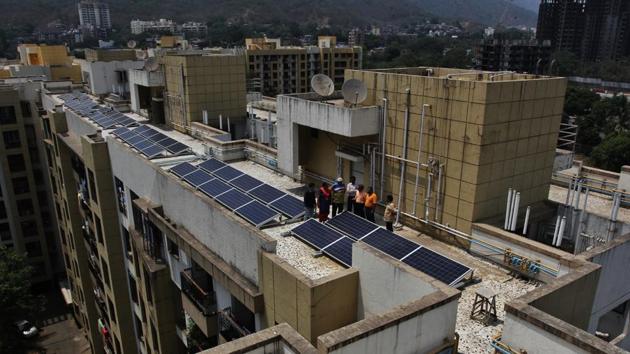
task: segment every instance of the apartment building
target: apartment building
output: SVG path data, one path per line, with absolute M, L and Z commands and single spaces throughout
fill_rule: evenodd
M 178 27 L 176 22 L 172 20 L 165 19 L 161 19 L 154 21 L 146 21 L 137 19 L 135 20 L 131 20 L 130 25 L 132 35 L 133 34 L 141 34 L 146 32 L 163 33 L 168 33 L 173 34 L 177 32 Z
M 81 27 L 100 29 L 111 29 L 112 24 L 109 6 L 107 3 L 93 0 L 84 0 L 77 3 L 80 23 Z
M 274 96 L 278 94 L 301 93 L 310 92 L 310 78 L 316 74 L 325 74 L 332 78 L 339 89 L 344 80 L 344 69 L 360 69 L 362 65 L 362 50 L 361 46 L 346 47 L 338 46 L 335 36 L 319 36 L 317 46 L 296 47 L 290 46 L 281 46 L 280 39 L 258 38 L 246 38 L 246 44 L 248 79 L 254 82 L 255 89 L 266 95 Z
M 116 95 L 118 99 L 125 100 L 129 100 L 130 87 L 129 83 L 128 70 L 133 69 L 141 69 L 144 65 L 144 61 L 137 58 L 135 50 L 129 49 L 113 49 L 108 50 L 94 49 L 85 49 L 86 59 L 75 60 L 80 66 L 81 70 L 82 80 L 87 91 L 94 95 L 100 95 L 104 96 L 112 93 Z
M 14 248 L 18 254 L 25 254 L 27 262 L 33 267 L 33 283 L 52 282 L 57 274 L 63 271 L 59 251 L 55 213 L 50 199 L 51 193 L 46 164 L 46 158 L 40 142 L 42 138 L 41 128 L 38 121 L 39 97 L 36 93 L 42 83 L 15 79 L 0 80 L 0 133 L 2 137 L 0 152 L 2 159 L 0 166 L 0 241 L 4 246 Z
M 551 60 L 551 53 L 552 49 L 550 41 L 524 40 L 516 40 L 484 39 L 475 49 L 476 67 L 481 70 L 496 71 L 514 71 L 523 73 L 540 74 L 548 73 Z
M 560 78 L 436 68 L 346 71 L 346 79 L 359 78 L 367 87 L 367 100 L 351 105 L 335 96 L 324 98 L 309 94 L 279 96 L 274 110 L 277 122 L 277 150 L 249 139 L 225 138 L 225 131 L 196 121 L 176 121 L 178 112 L 167 115 L 164 124 L 132 114 L 117 114 L 101 106 L 90 95 L 43 90 L 43 124 L 53 162 L 51 173 L 59 191 L 54 195 L 62 216 L 63 246 L 77 317 L 82 317 L 95 351 L 157 353 L 199 352 L 228 353 L 265 351 L 273 353 L 387 353 L 501 350 L 508 353 L 533 352 L 619 353 L 629 345 L 623 324 L 630 318 L 627 272 L 622 271 L 630 240 L 618 230 L 610 242 L 575 256 L 568 251 L 570 232 L 563 233 L 564 249 L 535 238 L 563 205 L 548 204 L 550 178 L 566 80 Z M 379 195 L 392 194 L 400 207 L 402 229 L 392 232 L 345 212 L 327 223 L 303 222 L 300 192 L 305 181 L 321 182 L 352 175 L 367 186 L 373 185 Z M 497 315 L 502 321 L 483 326 L 469 317 L 478 293 L 490 299 L 498 298 Z M 519 191 L 522 204 L 515 207 L 516 231 L 503 230 L 508 186 Z M 530 232 L 523 231 L 524 209 L 531 205 Z M 607 341 L 593 335 L 599 330 L 609 334 Z M 110 114 L 114 125 L 100 115 Z M 192 86 L 180 95 L 194 93 Z

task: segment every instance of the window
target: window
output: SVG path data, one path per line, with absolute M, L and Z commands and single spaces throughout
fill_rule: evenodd
M 113 322 L 116 322 L 116 317 L 115 308 L 113 304 L 109 298 L 108 299 L 108 308 L 110 317 Z
M 21 194 L 28 193 L 30 190 L 29 186 L 28 179 L 27 177 L 18 177 L 12 179 L 14 194 L 18 195 Z
M 34 126 L 32 125 L 26 125 L 24 126 L 25 130 L 26 140 L 27 145 L 31 148 L 36 148 L 38 140 L 36 135 Z
M 102 259 L 101 260 L 101 267 L 102 271 L 105 281 L 106 284 L 111 287 L 109 275 L 108 267 L 106 262 Z
M 143 275 L 145 286 L 146 298 L 149 303 L 152 303 L 152 292 L 150 279 L 150 275 L 147 270 L 143 268 Z
M 12 106 L 0 106 L 0 125 L 11 124 L 15 124 L 17 121 L 15 112 L 15 108 Z
M 25 171 L 26 167 L 23 157 L 21 154 L 12 154 L 14 155 L 9 155 L 8 154 L 7 159 L 9 166 L 9 170 L 12 172 L 20 172 Z
M 4 203 L 3 201 L 0 201 L 0 219 L 5 219 L 7 217 L 5 204 Z
M 126 255 L 129 261 L 133 261 L 132 256 L 131 243 L 130 239 L 130 235 L 127 229 L 123 227 L 122 229 L 123 233 L 123 238 Z
M 95 184 L 95 180 L 94 175 L 92 171 L 88 169 L 88 180 L 90 192 L 90 196 L 91 196 L 93 201 L 98 204 L 96 188 Z
M 25 221 L 20 223 L 21 231 L 22 229 L 22 234 L 24 238 L 32 237 L 36 237 L 38 236 L 37 225 L 35 222 L 31 221 Z
M 26 101 L 20 101 L 20 104 L 22 112 L 22 116 L 25 117 L 32 117 L 32 114 L 30 102 Z
M 103 238 L 101 222 L 100 218 L 98 216 L 94 215 L 94 220 L 96 231 L 97 238 L 99 243 L 103 244 Z
M 12 237 L 10 227 L 8 223 L 4 223 L 0 224 L 0 241 L 8 241 L 12 240 Z
M 32 241 L 34 242 L 29 242 L 25 244 L 25 247 L 26 251 L 30 257 L 38 257 L 42 255 L 42 251 L 40 242 L 38 241 Z
M 11 131 L 6 131 L 1 134 L 3 134 L 3 138 L 5 149 L 10 149 L 19 148 L 21 145 L 19 131 L 15 130 L 9 130 Z
M 117 196 L 119 211 L 126 216 L 127 216 L 126 203 L 126 199 L 125 195 L 124 184 L 119 179 L 115 177 L 115 184 Z
M 31 200 L 29 199 L 24 199 L 22 200 L 18 200 L 17 203 L 17 208 L 19 212 L 19 216 L 21 217 L 25 217 L 30 216 L 34 214 L 34 208 Z
M 135 279 L 129 274 L 128 275 L 129 282 L 130 288 L 131 298 L 134 303 L 137 304 L 138 304 L 138 298 L 137 287 Z
M 168 238 L 167 239 L 167 245 L 169 254 L 173 257 L 177 259 L 179 259 L 179 249 L 177 244 Z

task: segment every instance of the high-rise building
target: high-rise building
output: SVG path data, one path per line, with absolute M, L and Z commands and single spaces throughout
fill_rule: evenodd
M 514 71 L 523 73 L 544 74 L 548 72 L 551 55 L 551 45 L 550 41 L 527 40 L 509 40 L 491 39 L 484 39 L 475 49 L 475 54 L 476 66 L 478 69 L 494 71 Z
M 43 138 L 38 118 L 39 104 L 39 96 L 37 92 L 41 86 L 41 82 L 22 79 L 0 80 L 0 154 L 1 158 L 0 167 L 0 244 L 13 248 L 20 254 L 25 254 L 28 262 L 33 268 L 33 283 L 53 281 L 55 275 L 63 270 L 58 244 L 56 216 L 51 200 L 52 194 L 48 177 L 48 167 L 42 142 Z
M 89 94 L 42 90 L 43 125 L 62 232 L 63 246 L 76 312 L 96 353 L 195 353 L 211 348 L 207 353 L 404 353 L 477 352 L 493 347 L 509 353 L 532 352 L 618 353 L 624 347 L 630 310 L 630 278 L 625 270 L 630 238 L 617 228 L 615 240 L 576 256 L 569 252 L 575 232 L 563 232 L 564 248 L 548 246 L 550 219 L 567 206 L 549 205 L 547 197 L 567 79 L 533 75 L 438 68 L 407 68 L 380 70 L 346 70 L 346 79 L 360 79 L 366 86 L 366 100 L 351 105 L 337 96 L 323 98 L 312 93 L 279 96 L 269 107 L 267 125 L 277 125 L 277 150 L 249 139 L 226 139 L 227 126 L 220 129 L 185 119 L 186 108 L 170 112 L 165 125 L 135 115 L 110 111 Z M 354 175 L 359 182 L 395 199 L 403 228 L 393 233 L 352 213 L 339 214 L 327 222 L 303 221 L 304 209 L 299 194 L 304 182 L 321 182 Z M 202 101 L 205 81 L 213 82 L 237 69 L 209 70 L 205 65 L 216 59 L 179 55 L 163 62 L 166 77 L 184 74 L 178 92 L 168 87 L 165 93 L 180 96 L 182 102 Z M 509 210 L 520 234 L 503 229 L 503 214 Z M 503 319 L 485 327 L 471 320 L 471 308 L 483 320 Z M 505 205 L 509 186 L 519 191 L 518 202 Z M 604 330 L 615 338 L 608 342 L 593 335 Z M 379 201 L 375 206 L 379 225 L 384 207 Z M 521 232 L 523 223 L 530 222 L 529 232 Z M 204 73 L 205 80 L 187 82 Z M 180 116 L 177 127 L 167 123 Z M 537 286 L 519 277 L 535 280 Z M 499 298 L 506 306 L 495 306 Z
M 335 37 L 325 36 L 320 36 L 318 40 L 318 46 L 295 47 L 291 46 L 281 46 L 280 39 L 258 38 L 250 38 L 246 39 L 248 78 L 255 88 L 266 95 L 272 95 L 292 93 L 303 93 L 311 91 L 310 80 L 316 74 L 325 74 L 333 79 L 335 86 L 339 89 L 344 81 L 344 69 L 360 69 L 362 65 L 362 50 L 361 46 L 345 47 L 338 46 Z
M 537 31 L 537 39 L 542 40 L 551 40 L 554 50 L 565 50 L 573 53 L 582 60 L 592 61 L 605 60 L 611 60 L 630 55 L 630 2 L 622 0 L 542 0 L 540 4 Z
M 78 8 L 80 24 L 83 27 L 97 29 L 110 29 L 112 25 L 109 7 L 107 3 L 94 0 L 83 0 L 78 3 Z

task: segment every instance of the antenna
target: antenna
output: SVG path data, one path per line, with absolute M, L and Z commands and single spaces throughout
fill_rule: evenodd
M 155 71 L 159 69 L 159 64 L 155 58 L 151 57 L 146 60 L 144 64 L 144 69 L 147 71 L 151 71 L 149 72 Z
M 367 97 L 367 88 L 365 84 L 361 81 L 357 79 L 351 79 L 343 83 L 342 90 L 342 94 L 345 101 L 351 104 L 355 105 L 360 103 L 364 101 Z
M 127 43 L 127 47 L 131 49 L 135 48 L 137 46 L 137 42 L 134 40 L 129 40 Z
M 312 77 L 311 82 L 311 87 L 314 92 L 323 97 L 330 96 L 334 91 L 334 83 L 331 78 L 324 74 L 317 74 Z

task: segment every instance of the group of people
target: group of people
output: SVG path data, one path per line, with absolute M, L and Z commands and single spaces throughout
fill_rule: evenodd
M 323 182 L 316 192 L 314 183 L 309 183 L 304 194 L 305 220 L 314 216 L 317 207 L 317 215 L 320 222 L 327 221 L 332 208 L 332 218 L 344 211 L 344 203 L 345 205 L 345 210 L 349 211 L 370 221 L 375 223 L 375 218 L 374 213 L 378 198 L 372 187 L 365 190 L 365 186 L 361 184 L 357 185 L 355 176 L 351 176 L 349 183 L 344 184 L 343 178 L 339 177 L 332 186 L 327 182 Z M 383 219 L 388 230 L 393 231 L 393 223 L 395 220 L 397 211 L 391 195 L 388 195 Z

